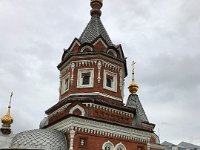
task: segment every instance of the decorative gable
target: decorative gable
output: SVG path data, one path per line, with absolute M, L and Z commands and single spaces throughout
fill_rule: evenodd
M 97 40 L 93 42 L 95 43 L 93 44 L 95 48 L 96 51 L 105 51 L 108 47 L 106 43 L 107 42 L 103 42 L 105 41 L 100 37 L 96 39 Z
M 81 44 L 77 38 L 74 39 L 74 40 L 68 49 L 69 49 L 69 51 L 74 53 L 78 52 L 79 48 Z

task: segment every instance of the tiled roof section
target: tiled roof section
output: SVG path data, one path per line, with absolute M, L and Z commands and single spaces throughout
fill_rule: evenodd
M 92 16 L 90 21 L 85 29 L 79 39 L 81 42 L 82 43 L 89 43 L 96 39 L 97 37 L 102 36 L 109 46 L 113 46 L 113 44 L 108 34 L 101 21 L 100 17 L 96 16 Z
M 134 94 L 130 94 L 128 98 L 126 106 L 133 108 L 137 109 L 136 110 L 136 114 L 137 116 L 135 117 L 138 117 L 137 121 L 148 122 L 149 122 L 146 115 L 141 103 L 139 99 L 138 95 Z
M 67 150 L 67 142 L 64 133 L 61 133 L 63 132 L 56 130 L 40 129 L 37 129 L 33 130 L 22 132 L 16 135 L 13 139 L 11 143 L 11 148 L 16 149 L 23 149 L 21 148 L 28 149 L 35 149 L 54 150 Z

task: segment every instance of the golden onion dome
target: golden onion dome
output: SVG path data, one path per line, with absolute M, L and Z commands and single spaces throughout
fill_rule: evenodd
M 8 110 L 7 114 L 4 116 L 3 117 L 1 120 L 4 126 L 8 126 L 8 127 L 13 123 L 13 119 L 10 114 L 10 111 Z
M 3 125 L 1 126 L 6 127 L 11 127 L 9 126 L 13 123 L 13 119 L 10 114 L 11 105 L 11 101 L 13 94 L 13 92 L 11 92 L 10 99 L 8 107 L 8 110 L 5 116 L 3 116 L 3 118 L 1 120 Z
M 128 88 L 131 94 L 133 94 L 137 93 L 137 92 L 139 88 L 139 86 L 135 83 L 137 82 L 133 81 L 132 82 L 129 86 Z

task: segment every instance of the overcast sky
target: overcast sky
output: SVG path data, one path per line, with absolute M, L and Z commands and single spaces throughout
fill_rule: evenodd
M 103 13 L 101 18 L 114 44 L 122 44 L 123 49 L 128 62 L 129 75 L 126 79 L 126 89 L 131 81 L 131 62 L 136 60 L 135 73 L 135 77 L 136 81 L 140 87 L 138 94 L 148 117 L 151 122 L 156 124 L 155 132 L 160 136 L 161 142 L 166 140 L 177 144 L 182 141 L 190 142 L 200 145 L 200 56 L 200 0 L 104 0 Z M 58 102 L 59 72 L 56 67 L 60 61 L 63 52 L 63 48 L 68 48 L 75 37 L 79 37 L 90 19 L 89 10 L 90 12 L 89 0 L 0 0 L 0 116 L 3 116 L 7 110 L 10 92 L 14 91 L 12 106 L 12 115 L 14 118 L 14 122 L 12 126 L 14 133 L 30 129 L 37 128 L 41 119 L 45 116 L 44 111 L 53 105 Z M 129 92 L 125 89 L 125 103 Z

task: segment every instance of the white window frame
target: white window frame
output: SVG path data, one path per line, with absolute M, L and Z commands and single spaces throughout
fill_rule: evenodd
M 69 90 L 70 82 L 70 73 L 69 73 L 63 77 L 61 81 L 62 82 L 61 85 L 61 92 L 62 94 L 68 91 Z M 65 82 L 67 78 L 68 80 L 68 89 L 65 89 Z
M 90 88 L 94 86 L 94 68 L 84 68 L 82 69 L 78 69 L 77 84 L 77 88 Z M 89 84 L 85 85 L 82 84 L 83 82 L 82 74 L 84 73 L 90 73 L 90 79 Z
M 117 92 L 117 73 L 112 72 L 107 70 L 104 70 L 104 77 L 103 88 L 111 91 Z M 113 80 L 111 84 L 112 87 L 107 86 L 107 75 L 114 77 L 113 78 Z
M 105 147 L 108 146 L 112 149 L 109 150 L 114 150 L 114 146 L 113 143 L 112 143 L 109 141 L 105 142 L 102 146 L 102 150 L 105 150 Z

